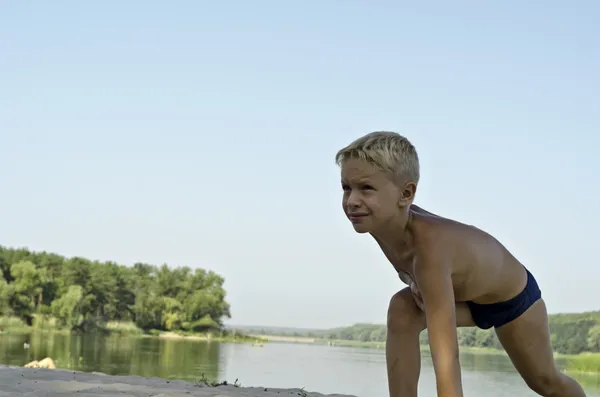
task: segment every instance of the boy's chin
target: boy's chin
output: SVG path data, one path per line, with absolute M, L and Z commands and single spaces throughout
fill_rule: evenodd
M 354 231 L 360 234 L 363 234 L 371 232 L 371 229 L 366 225 L 358 223 L 357 224 L 353 224 Z

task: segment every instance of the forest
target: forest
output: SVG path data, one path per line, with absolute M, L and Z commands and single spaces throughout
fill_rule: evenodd
M 0 246 L 0 304 L 0 317 L 17 317 L 30 326 L 36 323 L 53 323 L 56 327 L 80 331 L 104 329 L 109 322 L 133 323 L 141 330 L 179 331 L 200 332 L 222 329 L 222 320 L 231 317 L 230 306 L 225 299 L 224 278 L 214 272 L 198 268 L 158 266 L 144 263 L 136 263 L 132 266 L 125 266 L 109 261 L 104 262 L 77 257 L 68 258 L 54 253 L 31 251 L 25 248 L 9 248 Z

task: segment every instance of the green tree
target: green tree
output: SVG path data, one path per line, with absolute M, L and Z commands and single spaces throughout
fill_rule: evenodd
M 159 267 L 138 262 L 130 268 L 111 261 L 92 261 L 82 257 L 66 258 L 57 254 L 45 252 L 32 252 L 24 248 L 9 248 L 0 246 L 0 315 L 17 315 L 31 325 L 35 316 L 53 315 L 61 325 L 81 330 L 87 330 L 103 327 L 108 321 L 133 321 L 142 329 L 176 330 L 189 329 L 220 329 L 224 318 L 230 318 L 230 307 L 225 299 L 224 278 L 211 271 L 183 267 L 171 268 L 164 264 Z
M 52 312 L 62 325 L 67 326 L 72 329 L 81 326 L 84 318 L 83 307 L 83 288 L 78 285 L 73 285 L 68 287 L 68 289 L 66 293 L 56 300 L 52 302 Z
M 588 350 L 592 352 L 600 352 L 600 325 L 594 325 L 593 327 L 589 329 L 588 334 L 587 342 L 588 344 Z
M 10 270 L 13 281 L 10 286 L 12 294 L 12 302 L 13 310 L 24 320 L 30 325 L 32 324 L 33 316 L 38 306 L 41 306 L 43 287 L 46 281 L 46 272 L 44 268 L 37 269 L 35 265 L 28 260 L 21 260 L 11 265 Z
M 10 288 L 8 284 L 4 278 L 0 278 L 0 316 L 7 316 L 12 315 L 12 310 L 10 306 Z

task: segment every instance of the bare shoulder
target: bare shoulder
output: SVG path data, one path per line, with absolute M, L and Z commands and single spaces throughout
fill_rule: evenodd
M 498 240 L 489 233 L 475 226 L 435 214 L 413 204 L 411 208 L 413 230 L 421 237 L 428 239 L 432 238 L 440 241 L 449 239 L 456 243 L 457 240 L 463 242 L 463 244 L 488 242 L 492 242 L 496 245 L 499 244 Z
M 511 295 L 513 291 L 503 291 L 501 280 L 513 285 L 515 281 L 519 284 L 522 277 L 522 266 L 494 236 L 474 226 L 440 216 L 413 205 L 411 209 L 411 229 L 414 235 L 416 252 L 423 260 L 424 264 L 440 263 L 434 266 L 446 266 L 451 274 L 458 300 L 466 300 L 489 296 L 492 300 L 505 295 Z
M 472 225 L 467 224 L 448 218 L 432 213 L 420 207 L 413 205 L 411 209 L 412 220 L 411 225 L 412 230 L 418 240 L 425 244 L 429 243 L 434 244 L 441 249 L 447 249 L 450 247 L 445 247 L 445 242 L 454 247 L 459 247 L 485 243 L 492 243 L 492 245 L 499 245 L 499 242 L 490 234 Z

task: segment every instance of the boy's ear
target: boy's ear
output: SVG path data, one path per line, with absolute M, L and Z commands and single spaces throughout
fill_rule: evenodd
M 399 206 L 402 207 L 410 206 L 414 200 L 414 198 L 416 193 L 417 187 L 416 183 L 409 181 L 404 186 L 402 190 L 401 195 L 399 202 Z

